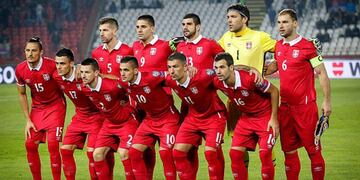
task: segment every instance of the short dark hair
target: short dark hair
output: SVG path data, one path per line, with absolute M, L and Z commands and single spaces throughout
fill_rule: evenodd
M 187 63 L 186 56 L 183 54 L 179 52 L 175 52 L 173 53 L 168 57 L 168 61 L 179 60 L 184 64 L 185 64 Z
M 232 56 L 228 53 L 224 52 L 220 52 L 222 53 L 217 54 L 215 57 L 214 61 L 217 62 L 221 60 L 225 60 L 227 65 L 230 66 L 234 64 Z
M 128 63 L 130 62 L 132 64 L 133 68 L 138 68 L 138 62 L 136 58 L 137 57 L 131 56 L 125 56 L 125 57 L 121 59 L 120 63 Z
M 98 63 L 95 59 L 91 58 L 87 58 L 81 62 L 81 65 L 88 66 L 86 65 L 90 65 L 93 69 L 94 71 L 99 70 L 100 70 Z
M 250 22 L 250 12 L 247 6 L 242 4 L 237 3 L 237 4 L 230 5 L 227 9 L 227 13 L 228 12 L 232 10 L 233 10 L 237 11 L 242 17 L 247 17 L 248 19 L 246 23 L 247 27 L 248 25 L 249 20 Z
M 31 37 L 28 41 L 27 39 L 26 44 L 31 43 L 37 43 L 39 47 L 40 51 L 44 48 L 42 48 L 42 43 L 40 39 L 40 37 L 34 36 L 35 37 Z
M 289 15 L 292 19 L 292 20 L 297 21 L 297 14 L 295 10 L 293 9 L 284 9 L 279 12 L 279 16 L 282 15 L 287 15 L 285 14 Z
M 63 48 L 59 50 L 56 54 L 57 57 L 63 57 L 63 56 L 67 57 L 70 61 L 74 61 L 74 56 L 72 51 L 70 51 L 72 50 L 67 48 Z
M 186 14 L 183 18 L 184 19 L 188 19 L 189 18 L 193 19 L 193 20 L 196 26 L 197 25 L 201 25 L 200 17 L 196 14 L 192 13 L 188 13 L 190 14 Z
M 137 20 L 144 20 L 148 22 L 151 26 L 155 26 L 155 21 L 153 17 L 153 16 L 146 14 L 144 15 L 142 15 L 137 18 Z
M 111 17 L 102 17 L 99 21 L 98 23 L 99 25 L 108 24 L 114 25 L 116 28 L 117 30 L 119 27 L 118 22 L 115 18 Z

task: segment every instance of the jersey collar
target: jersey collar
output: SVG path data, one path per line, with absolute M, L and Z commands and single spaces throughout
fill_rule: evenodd
M 118 50 L 122 44 L 123 43 L 119 40 L 116 45 L 115 44 L 114 50 Z M 107 44 L 104 44 L 102 49 L 107 50 L 108 48 Z
M 235 74 L 235 84 L 233 88 L 236 89 L 239 87 L 241 87 L 241 81 L 239 72 L 235 70 L 234 72 Z M 227 84 L 226 85 L 225 81 L 223 81 L 223 84 L 225 88 L 229 88 Z
M 91 91 L 94 91 L 99 92 L 101 87 L 102 82 L 102 78 L 100 77 L 98 77 L 98 80 L 95 88 L 90 88 L 92 87 L 88 86 Z
M 196 44 L 204 37 L 201 35 L 200 34 L 197 38 L 192 41 L 189 41 L 187 38 L 186 43 L 191 43 Z
M 76 72 L 75 67 L 72 68 L 73 71 L 70 77 L 68 78 L 67 78 L 64 76 L 62 76 L 62 79 L 65 81 L 73 82 L 75 78 L 75 70 Z
M 187 88 L 188 87 L 190 82 L 190 78 L 188 74 L 187 77 L 187 78 L 185 82 L 181 84 L 177 81 L 176 80 L 177 85 L 182 87 Z
M 283 46 L 286 42 L 287 43 L 291 46 L 295 45 L 296 44 L 301 41 L 302 37 L 302 36 L 298 34 L 296 38 L 290 41 L 285 41 L 287 40 L 283 39 L 283 44 L 282 42 Z
M 43 63 L 43 59 L 41 56 L 39 62 L 36 67 L 32 68 L 29 63 L 27 63 L 30 70 L 32 71 L 37 70 L 35 71 L 39 71 Z
M 129 82 L 129 85 L 139 85 L 141 80 L 141 73 L 139 70 L 136 80 L 132 83 Z
M 240 37 L 244 35 L 249 31 L 250 31 L 250 28 L 246 27 L 244 29 L 238 32 L 234 33 L 235 38 L 236 37 Z
M 141 41 L 139 42 L 145 46 L 148 44 L 153 45 L 159 40 L 158 36 L 156 35 L 154 35 L 153 38 L 149 43 L 145 44 Z

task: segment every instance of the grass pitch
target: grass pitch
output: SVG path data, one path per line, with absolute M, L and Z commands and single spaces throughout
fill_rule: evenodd
M 360 137 L 360 80 L 352 79 L 353 80 L 331 80 L 332 94 L 332 114 L 330 118 L 330 127 L 322 137 L 323 153 L 326 163 L 326 179 L 358 179 L 360 176 L 360 145 L 359 141 Z M 24 143 L 24 132 L 25 120 L 20 108 L 17 94 L 16 85 L 0 85 L 0 179 L 32 179 L 31 174 L 26 159 Z M 76 179 L 89 179 L 87 164 L 87 157 L 85 151 L 76 150 L 75 152 L 77 167 Z M 43 179 L 52 179 L 50 167 L 49 156 L 46 144 L 41 144 L 39 150 L 42 163 L 42 169 Z M 261 179 L 260 172 L 260 162 L 258 156 L 258 151 L 250 153 L 249 179 Z M 280 142 L 276 142 L 275 153 L 277 158 L 276 165 L 275 179 L 286 179 L 283 165 L 284 157 L 280 147 Z M 300 179 L 311 179 L 310 161 L 304 149 L 300 149 L 301 167 Z M 225 135 L 225 141 L 223 148 L 226 163 L 225 172 L 225 179 L 232 179 L 230 163 L 230 159 L 228 154 L 231 142 L 229 137 Z M 207 164 L 203 154 L 203 147 L 201 145 L 199 155 L 200 161 L 200 165 L 198 173 L 198 179 L 208 179 L 207 170 Z M 154 174 L 154 179 L 164 179 L 162 172 L 162 163 L 157 153 L 157 161 Z M 121 162 L 117 156 L 115 170 L 115 179 L 124 179 Z M 66 125 L 68 124 L 74 112 L 74 106 L 69 102 L 67 109 Z M 318 97 L 319 99 L 318 104 L 320 107 L 322 100 L 322 91 L 317 87 Z M 274 83 L 277 85 L 278 81 L 274 79 Z M 226 97 L 222 96 L 223 100 Z

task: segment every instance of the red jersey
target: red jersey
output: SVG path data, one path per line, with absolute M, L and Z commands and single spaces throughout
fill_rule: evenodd
M 75 75 L 75 67 L 73 70 L 73 74 L 68 78 L 61 76 L 56 72 L 54 72 L 53 76 L 55 80 L 56 80 L 60 87 L 73 103 L 75 106 L 75 110 L 77 115 L 81 117 L 87 117 L 95 115 L 101 112 L 99 112 L 99 111 L 94 104 L 90 101 L 89 97 L 85 95 L 82 91 L 83 85 L 82 80 L 76 80 Z M 87 118 L 82 118 L 87 120 L 89 119 Z M 87 122 L 90 123 L 92 122 Z
M 229 87 L 224 81 L 220 81 L 216 76 L 214 79 L 214 83 L 215 87 L 219 89 L 231 99 L 236 104 L 238 109 L 243 113 L 252 114 L 261 114 L 271 112 L 271 98 L 270 94 L 265 93 L 271 85 L 265 78 L 259 86 L 254 83 L 255 75 L 250 76 L 248 71 L 240 70 L 239 71 L 235 70 L 235 83 L 234 87 Z
M 214 67 L 214 59 L 217 54 L 224 51 L 220 45 L 214 40 L 203 38 L 201 35 L 193 41 L 191 42 L 186 41 L 184 42 L 180 42 L 177 46 L 177 51 L 183 53 L 187 58 L 187 64 L 191 66 L 195 67 L 199 69 L 213 69 Z
M 172 53 L 172 51 L 169 46 L 168 42 L 160 39 L 156 36 L 155 35 L 152 41 L 145 45 L 140 41 L 135 41 L 133 44 L 133 48 L 134 56 L 137 58 L 139 66 L 139 70 L 142 72 L 163 71 L 167 71 L 167 60 L 168 56 Z
M 308 104 L 309 102 L 316 101 L 316 93 L 314 83 L 314 71 L 312 66 L 309 60 L 318 56 L 315 48 L 312 42 L 307 40 L 299 35 L 298 37 L 290 42 L 284 42 L 284 40 L 280 40 L 276 43 L 275 50 L 275 57 L 277 64 L 279 72 L 280 80 L 280 90 L 281 102 L 286 103 L 293 105 L 304 104 Z
M 114 48 L 110 53 L 108 50 L 108 48 L 106 44 L 100 46 L 92 51 L 92 57 L 97 60 L 100 68 L 100 73 L 107 74 L 112 74 L 118 77 L 120 76 L 120 61 L 124 56 L 133 55 L 132 49 L 126 44 L 125 44 L 120 41 L 118 41 L 118 42 Z
M 29 87 L 31 91 L 32 103 L 32 108 L 46 108 L 47 105 L 53 105 L 59 103 L 65 103 L 63 94 L 56 82 L 52 76 L 56 69 L 56 64 L 54 60 L 46 57 L 41 57 L 37 66 L 38 67 L 32 68 L 30 67 L 26 60 L 19 64 L 16 68 L 15 72 L 17 84 L 20 86 L 25 86 L 25 83 Z
M 171 112 L 173 113 L 177 111 L 174 107 L 174 103 L 173 99 L 171 95 L 167 94 L 163 88 L 165 85 L 165 72 L 154 71 L 152 72 L 139 72 L 136 80 L 133 84 L 123 82 L 122 85 L 127 91 L 131 98 L 137 102 L 138 106 L 145 111 L 147 115 L 148 115 L 152 118 L 160 118 L 165 114 Z
M 128 96 L 124 93 L 126 93 L 124 89 L 120 86 L 117 80 L 113 80 L 104 78 L 104 79 L 98 77 L 98 82 L 95 88 L 93 89 L 88 86 L 83 86 L 83 90 L 84 94 L 90 98 L 90 99 L 97 107 L 103 114 L 106 118 L 112 122 L 112 124 L 119 124 L 123 122 L 127 121 L 134 111 L 134 110 L 130 105 L 128 101 Z
M 221 111 L 225 111 L 225 106 L 217 94 L 216 89 L 213 84 L 213 80 L 215 73 L 211 68 L 206 70 L 200 70 L 196 73 L 194 77 L 190 79 L 188 76 L 187 80 L 182 84 L 180 84 L 176 81 L 172 80 L 170 76 L 166 76 L 166 85 L 174 90 L 181 99 L 189 105 L 189 115 L 198 118 L 205 118 L 215 114 L 216 113 Z

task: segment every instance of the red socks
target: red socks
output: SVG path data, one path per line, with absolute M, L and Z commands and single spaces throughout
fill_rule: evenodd
M 126 179 L 127 180 L 135 180 L 135 178 L 132 168 L 132 166 L 130 158 L 129 158 L 125 160 L 122 160 L 122 165 L 123 163 Z
M 53 178 L 55 180 L 60 180 L 61 178 L 61 158 L 59 150 L 59 142 L 55 141 L 53 142 L 48 142 L 48 149 L 50 156 L 51 167 Z
M 325 163 L 323 158 L 321 154 L 321 151 L 318 151 L 313 154 L 311 154 L 309 155 L 311 162 L 311 167 L 313 180 L 323 180 L 325 175 Z
M 164 175 L 166 178 L 166 180 L 176 180 L 176 170 L 175 165 L 173 160 L 172 149 L 168 149 L 164 150 L 161 150 L 159 151 L 160 155 L 161 158 L 163 163 Z
M 285 168 L 287 179 L 292 180 L 298 180 L 301 166 L 300 165 L 300 161 L 298 156 L 298 152 L 296 152 L 292 154 L 285 153 Z
M 147 180 L 152 180 L 153 178 L 153 173 L 155 166 L 156 160 L 156 156 L 154 147 L 151 147 L 147 149 L 143 152 L 143 157 L 145 164 L 147 168 Z
M 229 154 L 230 154 L 231 161 L 231 165 L 233 176 L 235 180 L 243 180 L 248 179 L 248 174 L 247 169 L 245 166 L 244 159 L 243 161 L 244 153 L 246 153 L 238 150 L 232 149 L 231 149 Z
M 209 151 L 205 151 L 205 156 L 208 163 L 208 170 L 209 176 L 211 180 L 217 180 L 221 179 L 222 176 L 223 178 L 223 174 L 220 173 L 224 172 L 220 169 L 223 168 L 220 166 L 219 168 L 218 157 L 218 153 L 216 151 L 212 151 L 208 150 Z
M 220 179 L 224 179 L 225 168 L 225 164 L 224 155 L 222 149 L 222 147 L 221 147 L 217 149 L 217 159 L 218 157 L 217 162 L 218 164 L 217 165 L 220 171 L 219 172 L 219 177 Z
M 76 168 L 75 160 L 74 159 L 73 155 L 74 151 L 72 150 L 64 149 L 60 149 L 61 154 L 62 156 L 63 164 L 63 168 L 65 176 L 67 180 L 75 180 Z
M 100 161 L 96 162 L 95 160 L 95 164 L 96 174 L 99 180 L 108 180 L 110 179 L 110 175 L 109 171 L 108 162 L 107 162 L 104 160 Z
M 269 180 L 273 180 L 274 178 L 274 166 L 272 160 L 272 151 L 271 149 L 269 150 L 260 150 L 259 154 L 262 165 L 262 169 L 261 171 L 262 175 L 262 179 L 265 180 L 263 179 Z
M 174 149 L 173 150 L 173 156 L 176 168 L 177 171 L 180 179 L 183 180 L 195 180 L 196 178 L 193 173 L 192 166 L 189 160 L 188 159 L 188 154 L 185 152 Z
M 93 156 L 93 152 L 89 152 L 88 150 L 87 154 L 89 161 L 89 171 L 91 179 L 92 180 L 96 180 L 97 178 L 95 167 L 95 164 Z
M 145 180 L 147 177 L 147 168 L 144 161 L 143 156 L 143 152 L 140 151 L 134 148 L 130 148 L 129 151 L 129 157 L 130 157 L 133 170 L 134 175 L 136 178 L 137 179 L 143 179 Z
M 106 155 L 106 161 L 108 165 L 107 168 L 108 166 L 109 171 L 109 175 L 111 180 L 113 179 L 114 168 L 115 162 L 114 153 L 113 151 L 109 151 Z
M 41 180 L 41 165 L 38 150 L 38 144 L 36 144 L 32 141 L 31 140 L 27 140 L 25 143 L 25 147 L 26 147 L 28 163 L 34 180 Z

